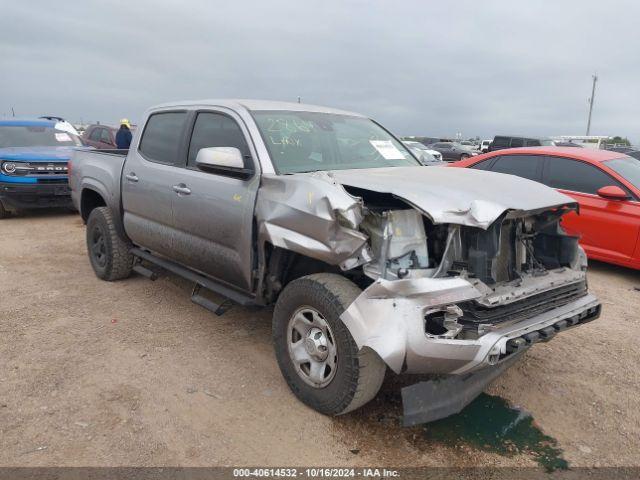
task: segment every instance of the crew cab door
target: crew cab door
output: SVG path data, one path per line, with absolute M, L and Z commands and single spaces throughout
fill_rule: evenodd
M 580 204 L 580 214 L 570 213 L 563 217 L 562 224 L 568 233 L 582 236 L 580 242 L 586 250 L 587 254 L 605 260 L 629 261 L 633 256 L 640 228 L 638 201 L 632 200 L 614 200 L 601 197 L 596 192 L 602 187 L 616 185 L 631 194 L 627 188 L 605 172 L 590 164 L 573 159 L 547 156 L 543 173 L 543 183 L 557 189 L 575 199 Z
M 241 119 L 232 111 L 221 109 L 194 111 L 192 115 L 186 166 L 173 181 L 179 188 L 173 195 L 175 222 L 175 244 L 172 258 L 183 264 L 244 291 L 252 291 L 253 247 L 253 214 L 260 177 L 256 171 L 257 159 L 247 130 Z M 240 178 L 229 173 L 198 170 L 195 160 L 199 150 L 207 147 L 235 147 L 242 153 L 246 168 L 256 172 L 249 178 Z
M 122 171 L 122 195 L 124 228 L 127 234 L 135 244 L 170 258 L 173 258 L 174 228 L 173 201 L 176 195 L 174 185 L 180 183 L 179 173 L 184 171 L 185 155 L 185 134 L 188 116 L 186 111 L 160 111 L 149 116 L 138 144 L 130 149 Z

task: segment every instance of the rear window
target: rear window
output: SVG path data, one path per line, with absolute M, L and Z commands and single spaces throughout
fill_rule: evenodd
M 507 137 L 502 137 L 496 136 L 493 141 L 492 143 L 494 147 L 509 147 L 509 140 L 511 140 Z
M 13 147 L 34 147 L 47 146 L 51 147 L 62 146 L 78 146 L 82 145 L 80 139 L 75 135 L 66 131 L 57 129 L 50 125 L 22 125 L 18 126 L 4 125 L 0 127 L 0 148 Z
M 604 162 L 604 164 L 623 177 L 637 188 L 640 189 L 640 160 L 629 157 L 622 157 Z
M 506 155 L 498 158 L 494 164 L 492 170 L 499 173 L 503 173 L 515 175 L 524 178 L 536 181 L 540 181 L 540 175 L 539 175 L 542 162 L 542 158 L 534 155 Z
M 165 112 L 151 115 L 148 120 L 142 137 L 140 143 L 139 150 L 148 160 L 166 164 L 176 164 L 181 163 L 178 157 L 180 152 L 180 143 L 187 115 L 186 112 Z
M 475 164 L 470 166 L 470 168 L 481 170 L 490 170 L 490 168 L 491 164 L 494 159 L 495 158 L 489 158 L 489 159 L 481 161 Z

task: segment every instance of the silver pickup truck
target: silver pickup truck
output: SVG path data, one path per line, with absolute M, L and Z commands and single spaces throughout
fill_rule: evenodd
M 110 281 L 126 278 L 134 271 L 153 279 L 160 270 L 167 270 L 194 282 L 193 301 L 221 315 L 231 304 L 273 306 L 273 339 L 278 364 L 291 390 L 302 401 L 323 414 L 341 414 L 354 410 L 374 398 L 388 369 L 396 373 L 431 374 L 421 381 L 402 389 L 405 425 L 438 419 L 459 411 L 534 344 L 600 316 L 600 302 L 587 290 L 586 257 L 576 238 L 563 233 L 561 216 L 577 208 L 575 201 L 541 184 L 520 178 L 478 170 L 422 166 L 405 146 L 379 124 L 361 115 L 318 106 L 251 100 L 211 100 L 165 104 L 147 111 L 128 151 L 76 151 L 70 163 L 72 198 L 87 225 L 86 238 L 90 262 L 98 278 Z M 225 300 L 212 301 L 210 292 Z

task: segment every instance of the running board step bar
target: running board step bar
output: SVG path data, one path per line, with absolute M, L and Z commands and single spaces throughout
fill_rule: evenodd
M 232 303 L 238 304 L 244 306 L 256 305 L 254 298 L 248 295 L 242 294 L 211 279 L 166 259 L 160 258 L 144 250 L 137 248 L 132 248 L 131 252 L 135 257 L 149 262 L 156 266 L 171 272 L 194 283 L 194 288 L 190 299 L 195 303 L 219 315 L 221 315 L 230 308 Z M 202 288 L 224 297 L 224 300 L 220 305 L 204 296 L 199 292 Z M 134 271 L 150 278 L 146 272 L 150 272 L 152 276 L 156 273 L 142 265 L 136 265 Z
M 225 299 L 220 305 L 200 294 L 200 290 L 204 287 L 197 282 L 194 286 L 191 297 L 191 301 L 214 313 L 219 316 L 223 315 L 232 305 L 232 302 L 227 299 Z
M 133 271 L 151 280 L 151 281 L 155 281 L 158 277 L 158 273 L 140 264 L 138 264 L 133 267 Z

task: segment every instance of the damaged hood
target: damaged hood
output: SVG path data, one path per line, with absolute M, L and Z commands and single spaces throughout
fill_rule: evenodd
M 436 223 L 451 223 L 477 227 L 485 229 L 506 211 L 526 212 L 540 210 L 567 205 L 575 205 L 575 201 L 569 197 L 537 182 L 510 175 L 471 169 L 445 168 L 395 167 L 383 168 L 348 170 L 334 170 L 326 173 L 335 181 L 344 186 L 391 194 L 413 205 L 429 216 Z

